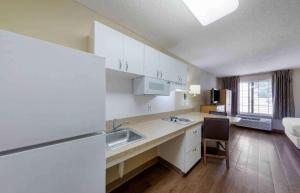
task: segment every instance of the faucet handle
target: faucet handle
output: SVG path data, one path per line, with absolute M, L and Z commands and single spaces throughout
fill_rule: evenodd
M 122 126 L 122 125 L 130 123 L 127 121 L 123 122 L 119 124 L 117 124 L 117 119 L 113 119 L 112 126 L 112 130 L 115 130 Z
M 121 127 L 123 125 L 129 124 L 129 122 L 127 121 L 125 121 L 121 123 L 120 122 L 119 127 Z

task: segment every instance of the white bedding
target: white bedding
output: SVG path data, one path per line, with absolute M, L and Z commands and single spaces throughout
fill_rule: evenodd
M 298 149 L 300 149 L 300 118 L 292 118 L 288 117 L 283 119 L 283 125 L 285 128 L 285 132 L 287 136 L 288 136 Z

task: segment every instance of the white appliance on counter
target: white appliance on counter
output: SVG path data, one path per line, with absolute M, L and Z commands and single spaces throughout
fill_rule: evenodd
M 104 59 L 90 54 L 31 38 L 0 30 L 0 184 L 1 192 L 10 193 L 105 193 L 105 137 L 102 131 L 105 127 L 105 80 Z
M 170 83 L 166 81 L 144 76 L 140 76 L 142 77 L 138 77 L 133 80 L 134 94 L 137 95 L 154 95 L 169 96 L 170 94 Z

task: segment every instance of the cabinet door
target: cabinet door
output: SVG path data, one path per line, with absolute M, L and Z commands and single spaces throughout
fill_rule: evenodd
M 186 84 L 187 80 L 187 65 L 184 63 L 180 61 L 178 61 L 178 65 L 177 70 L 179 79 L 179 83 L 184 84 Z
M 182 84 L 186 84 L 187 74 L 187 65 L 184 63 L 178 60 L 175 60 L 173 70 L 173 75 L 172 80 L 173 78 L 175 82 L 178 83 Z
M 194 146 L 187 154 L 186 152 L 185 159 L 185 167 L 184 172 L 186 173 L 200 160 L 201 156 L 201 145 L 196 145 L 198 146 Z
M 147 76 L 155 78 L 159 78 L 160 77 L 159 66 L 159 58 L 160 52 L 154 49 L 149 46 L 146 45 L 145 48 L 145 54 L 144 71 L 144 75 Z
M 100 23 L 96 22 L 95 22 L 93 38 L 94 38 L 94 46 L 93 53 L 96 55 L 100 56 L 105 57 L 106 61 L 106 68 L 108 68 L 116 70 L 121 70 L 124 68 L 123 57 L 124 59 L 123 46 L 124 46 L 123 35 L 120 33 Z
M 135 74 L 143 75 L 144 57 L 144 44 L 133 39 L 129 37 L 125 36 L 124 37 L 124 71 L 127 72 Z
M 174 73 L 173 77 L 174 76 L 173 78 L 176 83 L 181 83 L 181 76 L 180 78 L 181 72 L 179 72 L 183 69 L 181 69 L 182 67 L 180 61 L 176 60 L 174 62 L 174 68 L 173 73 Z
M 202 125 L 200 124 L 187 130 L 186 133 L 185 146 L 186 144 L 185 152 L 188 152 L 192 150 L 192 148 L 193 148 L 198 145 L 201 145 L 201 136 L 202 128 L 201 130 Z
M 171 81 L 175 82 L 176 80 L 176 75 L 174 74 L 176 69 L 175 68 L 175 60 L 171 57 L 165 54 L 161 53 L 160 54 L 160 61 L 159 66 L 161 74 L 161 79 L 169 81 Z

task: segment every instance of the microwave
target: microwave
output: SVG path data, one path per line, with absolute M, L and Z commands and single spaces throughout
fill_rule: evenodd
M 134 94 L 137 95 L 150 95 L 169 96 L 170 94 L 170 83 L 167 81 L 144 76 L 142 76 L 134 79 L 133 82 Z

